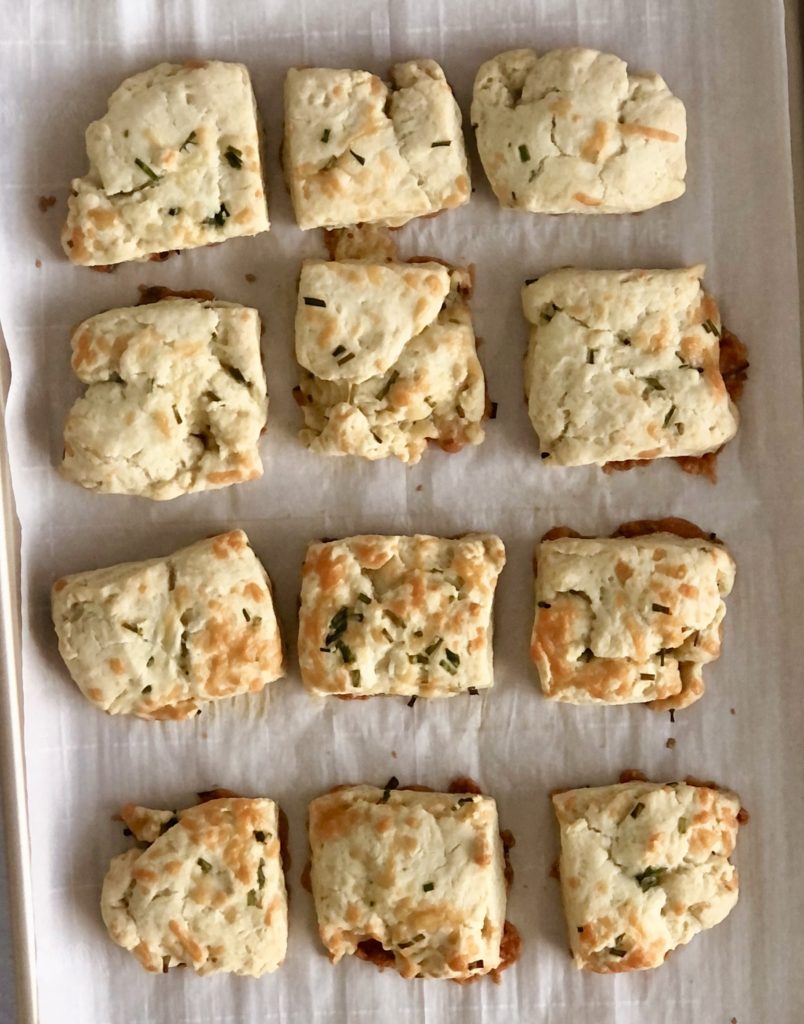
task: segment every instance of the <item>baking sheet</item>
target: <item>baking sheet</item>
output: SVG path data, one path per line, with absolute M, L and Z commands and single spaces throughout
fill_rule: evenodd
M 38 992 L 42 1022 L 218 1024 L 252 1021 L 570 1021 L 582 1014 L 598 1022 L 797 1022 L 804 1016 L 804 984 L 794 968 L 796 924 L 804 908 L 797 851 L 803 841 L 800 593 L 804 584 L 801 373 L 782 3 L 745 0 L 549 0 L 492 5 L 478 0 L 334 0 L 291 4 L 74 0 L 70 5 L 6 3 L 0 54 L 0 121 L 3 131 L 0 317 L 13 364 L 7 428 L 22 540 L 23 663 Z M 316 458 L 297 444 L 292 335 L 295 277 L 302 257 L 321 253 L 321 237 L 295 229 L 278 165 L 282 76 L 289 63 L 364 67 L 382 73 L 392 60 L 425 54 L 441 61 L 467 115 L 473 74 L 480 62 L 503 48 L 580 44 L 618 52 L 635 67 L 658 69 L 687 104 L 690 130 L 687 196 L 636 218 L 526 217 L 497 208 L 475 159 L 475 193 L 468 207 L 400 230 L 402 256 L 425 254 L 477 264 L 475 320 L 497 416 L 482 447 L 454 456 L 432 451 L 418 467 Z M 538 461 L 522 398 L 521 360 L 527 336 L 517 296 L 521 280 L 556 266 L 670 266 L 702 261 L 727 323 L 750 345 L 752 368 L 740 435 L 722 454 L 717 488 L 665 464 L 607 478 L 593 469 L 548 470 Z M 298 882 L 306 858 L 305 807 L 311 796 L 336 783 L 392 776 L 439 787 L 458 774 L 473 774 L 499 801 L 502 821 L 517 837 L 509 915 L 524 935 L 523 957 L 500 985 L 408 982 L 355 961 L 329 967 L 317 939 L 311 901 Z M 135 302 L 139 283 L 202 288 L 261 309 L 271 403 L 262 481 L 162 504 L 84 492 L 57 477 L 63 416 L 80 389 L 69 370 L 69 326 L 101 309 Z M 267 130 L 271 234 L 103 275 L 69 266 L 57 243 L 70 177 L 84 172 L 83 131 L 123 76 L 163 60 L 201 56 L 247 62 Z M 738 562 L 738 583 L 728 605 L 724 655 L 708 670 L 706 698 L 671 722 L 642 708 L 582 709 L 549 705 L 539 695 L 526 652 L 532 611 L 530 553 L 540 533 L 560 521 L 587 532 L 607 532 L 626 518 L 681 514 L 723 535 Z M 159 554 L 234 524 L 244 527 L 273 577 L 293 670 L 265 699 L 230 702 L 188 723 L 157 724 L 102 716 L 84 702 L 59 661 L 49 619 L 49 586 L 61 573 Z M 487 695 L 436 703 L 312 701 L 301 689 L 295 666 L 296 604 L 301 560 L 308 539 L 367 531 L 452 533 L 492 529 L 505 540 L 509 560 L 497 593 L 496 688 Z M 569 963 L 557 885 L 547 876 L 558 846 L 547 793 L 557 787 L 613 781 L 624 766 L 669 779 L 689 774 L 716 779 L 739 791 L 752 816 L 737 845 L 742 898 L 732 915 L 652 973 L 610 978 L 580 975 Z M 109 943 L 98 916 L 98 892 L 109 858 L 126 845 L 110 815 L 126 800 L 173 807 L 213 784 L 277 798 L 291 819 L 291 928 L 288 958 L 281 971 L 260 981 L 143 973 L 133 959 Z M 53 194 L 58 206 L 41 214 L 36 198 Z

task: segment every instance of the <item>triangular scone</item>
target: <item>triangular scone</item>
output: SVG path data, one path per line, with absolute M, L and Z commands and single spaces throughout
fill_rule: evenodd
M 90 166 L 87 176 L 73 180 L 62 244 L 73 263 L 89 266 L 115 264 L 164 252 L 196 247 L 235 237 L 254 235 L 269 228 L 265 191 L 262 176 L 256 104 L 247 69 L 241 64 L 212 61 L 160 65 L 125 80 L 109 99 L 107 114 L 87 128 L 86 143 Z
M 538 441 L 545 466 L 570 466 L 700 455 L 715 451 L 737 434 L 739 415 L 720 370 L 720 351 L 728 332 L 722 329 L 718 303 L 702 288 L 703 265 L 666 270 L 584 270 L 566 268 L 550 272 L 526 284 L 521 293 L 524 313 L 531 326 L 524 380 L 529 413 Z
M 685 190 L 686 158 L 686 116 L 683 102 L 672 94 L 661 77 L 654 73 L 629 73 L 626 63 L 615 55 L 582 48 L 553 50 L 541 56 L 528 49 L 506 51 L 481 65 L 474 84 L 471 118 L 476 131 L 479 154 L 495 195 L 503 207 L 542 213 L 625 213 L 645 210 L 681 196 Z
M 256 977 L 274 971 L 284 962 L 287 946 L 287 900 L 280 845 L 278 807 L 271 799 L 224 798 L 212 800 L 176 813 L 126 805 L 120 815 L 136 840 L 149 844 L 147 848 L 135 847 L 113 858 L 102 888 L 101 913 L 112 941 L 132 952 L 146 970 L 161 973 L 174 966 L 188 966 L 201 976 L 223 972 Z
M 267 416 L 268 401 L 260 348 L 260 318 L 257 310 L 226 302 L 171 298 L 151 304 L 110 310 L 90 318 L 75 329 L 72 339 L 72 366 L 79 379 L 89 385 L 83 397 L 76 401 L 66 419 L 63 475 L 89 489 L 166 500 L 191 492 L 214 489 L 258 478 L 263 472 L 257 444 Z
M 592 538 L 568 537 L 542 541 L 536 552 L 536 608 L 530 650 L 546 697 L 575 704 L 655 702 L 663 708 L 688 706 L 703 695 L 701 666 L 719 657 L 726 598 L 734 585 L 735 565 L 727 550 L 712 541 L 659 532 L 639 537 Z
M 272 587 L 266 572 L 241 529 L 197 542 L 166 557 L 118 565 L 62 577 L 52 587 L 52 614 L 62 658 L 84 697 L 109 714 L 132 714 L 145 719 L 184 719 L 198 713 L 208 702 L 259 691 L 284 674 L 282 644 L 272 598 Z
M 738 899 L 738 873 L 728 859 L 735 847 L 741 803 L 735 794 L 701 785 L 631 782 L 604 787 L 577 789 L 557 794 L 552 798 L 561 834 L 560 881 L 571 949 L 577 967 L 599 973 L 621 972 L 659 967 L 672 950 L 725 919 Z
M 466 203 L 470 195 L 470 180 L 461 128 L 461 113 L 441 68 L 433 60 L 415 60 L 395 65 L 391 71 L 391 89 L 375 75 L 359 70 L 316 68 L 289 69 L 285 84 L 285 128 L 283 159 L 297 222 L 302 230 L 318 227 L 342 227 L 370 221 L 397 227 L 415 217 L 434 213 Z
M 333 455 L 359 455 L 373 460 L 393 455 L 406 462 L 418 462 L 430 439 L 449 452 L 484 440 L 482 422 L 486 409 L 485 380 L 477 354 L 468 301 L 471 290 L 471 272 L 437 263 L 384 263 L 352 260 L 336 262 L 313 260 L 302 265 L 296 320 L 296 352 L 303 371 L 297 395 L 306 422 L 300 437 L 311 450 Z

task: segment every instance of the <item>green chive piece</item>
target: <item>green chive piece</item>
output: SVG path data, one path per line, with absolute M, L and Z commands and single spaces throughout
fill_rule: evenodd
M 311 297 L 305 296 L 303 299 L 305 305 L 323 308 L 326 308 L 326 302 L 323 300 L 315 297 Z
M 142 694 L 147 694 L 151 692 L 152 690 L 152 685 L 149 684 L 142 689 Z
M 193 129 L 181 145 L 180 147 L 180 151 L 185 151 L 188 146 L 196 144 L 196 133 Z
M 424 892 L 430 892 L 434 890 L 435 886 L 433 882 L 424 883 L 422 887 Z
M 263 843 L 265 842 L 266 834 L 263 830 L 257 830 L 253 832 L 254 837 L 257 842 Z
M 321 141 L 323 144 L 327 144 L 329 142 L 331 131 L 328 127 L 322 131 Z
M 453 665 L 457 667 L 460 663 L 460 657 L 449 649 L 445 647 L 445 655 L 447 660 Z
M 151 656 L 146 663 L 146 667 L 152 667 L 152 664 L 153 666 L 155 660 L 153 656 Z
M 377 396 L 377 400 L 383 400 L 388 394 L 391 388 L 398 379 L 400 374 L 397 370 L 393 370 Z
M 182 424 L 183 420 L 176 406 L 174 404 L 172 408 L 173 409 L 174 417 L 178 425 Z
M 678 830 L 681 834 L 685 834 L 688 830 L 689 826 L 689 820 L 685 817 L 680 817 L 678 824 Z
M 661 878 L 664 873 L 665 869 L 658 867 L 648 867 L 646 870 L 636 875 L 635 880 L 639 885 L 642 891 L 645 892 L 659 885 Z
M 330 621 L 329 626 L 329 631 L 325 639 L 325 645 L 328 646 L 338 639 L 347 630 L 348 620 L 348 610 L 347 606 L 342 606 L 335 614 Z
M 438 648 L 442 642 L 442 637 L 437 637 L 429 646 L 425 648 L 425 653 L 428 657 L 432 655 Z
M 351 678 L 353 687 L 358 688 L 361 686 L 361 674 L 359 669 L 351 670 Z
M 257 873 L 257 880 L 259 888 L 264 888 L 265 884 L 265 880 L 264 867 L 265 861 L 261 858 L 259 862 Z
M 212 867 L 211 864 L 202 858 L 198 858 L 197 861 L 198 866 L 200 867 L 203 873 L 207 873 L 211 871 Z
M 425 938 L 424 934 L 420 933 L 413 936 L 410 940 L 403 942 L 398 943 L 398 948 L 403 949 L 407 948 L 421 941 Z M 482 964 L 482 961 L 479 962 Z
M 587 663 L 591 661 L 594 657 L 594 654 L 592 650 L 586 647 L 577 660 Z
M 366 161 L 364 157 L 356 153 L 350 149 L 349 152 L 353 157 L 361 166 L 365 164 Z
M 620 947 L 612 947 L 608 949 L 609 954 L 616 957 L 621 958 L 625 957 L 628 951 Z
M 224 156 L 231 167 L 235 169 L 239 169 L 243 167 L 242 152 L 231 145 L 227 147 Z
M 358 596 L 358 600 L 365 604 L 371 604 L 371 597 L 361 592 Z
M 252 889 L 248 891 L 247 898 L 247 906 L 257 906 L 257 895 L 256 891 Z
M 344 345 L 340 344 L 331 353 L 334 358 L 336 358 L 346 352 L 346 349 Z
M 134 162 L 150 179 L 150 180 L 155 182 L 158 181 L 160 176 L 155 173 L 152 168 L 139 158 L 135 158 Z
M 519 156 L 522 163 L 530 162 L 531 156 L 527 145 L 521 144 L 518 147 Z
M 663 427 L 666 428 L 669 424 L 672 418 L 676 412 L 676 406 L 672 405 L 670 409 L 666 415 L 663 423 Z
M 634 819 L 638 818 L 644 809 L 645 805 L 643 802 L 638 802 L 634 807 L 630 813 L 630 817 Z
M 587 364 L 595 364 L 595 359 L 596 349 L 589 349 L 587 356 Z
M 388 781 L 383 789 L 383 794 L 380 803 L 384 804 L 387 803 L 391 792 L 399 787 L 399 781 L 396 776 L 392 776 Z
M 249 384 L 242 372 L 238 368 L 224 364 L 222 364 L 222 368 L 237 382 L 241 384 Z
M 539 608 L 548 609 L 552 607 L 550 603 L 545 601 L 540 601 L 539 600 L 538 605 Z
M 448 147 L 452 144 L 450 140 L 441 140 L 432 143 L 430 148 Z
M 355 358 L 355 353 L 351 352 L 345 355 L 341 358 L 337 360 L 337 365 L 341 366 L 351 361 Z
M 335 645 L 336 649 L 340 652 L 344 664 L 352 664 L 355 660 L 354 653 L 348 645 L 342 641 L 338 641 Z
M 455 675 L 457 672 L 457 668 L 450 662 L 445 659 L 439 660 L 439 666 L 443 668 L 451 675 Z
M 719 338 L 720 332 L 711 319 L 707 319 L 702 325 L 705 331 L 714 335 Z
M 661 604 L 653 603 L 651 607 L 653 611 L 664 614 L 670 614 L 671 612 L 669 607 Z
M 644 379 L 645 383 L 649 385 L 653 389 L 659 391 L 664 391 L 665 387 L 661 383 L 656 377 L 648 377 Z
M 388 609 L 384 609 L 383 614 L 396 626 L 403 629 L 406 628 L 406 622 L 402 618 L 392 611 Z
M 226 220 L 230 217 L 230 213 L 224 202 L 222 203 L 218 211 L 214 214 L 204 220 L 203 223 L 207 225 L 220 227 L 224 226 Z
M 243 608 L 242 613 L 247 623 L 251 620 L 251 617 L 247 609 Z

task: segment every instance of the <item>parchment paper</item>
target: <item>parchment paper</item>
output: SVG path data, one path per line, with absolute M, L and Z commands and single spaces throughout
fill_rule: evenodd
M 598 1022 L 793 1024 L 804 1019 L 801 963 L 802 717 L 802 401 L 783 20 L 780 0 L 560 0 L 489 2 L 335 0 L 247 3 L 70 0 L 6 4 L 1 42 L 2 221 L 0 310 L 13 368 L 8 427 L 22 541 L 26 737 L 41 1020 L 87 1024 L 242 1024 L 259 1021 Z M 475 316 L 491 394 L 500 407 L 483 445 L 454 457 L 431 451 L 417 468 L 313 456 L 298 444 L 292 333 L 295 279 L 301 257 L 322 252 L 320 236 L 295 229 L 278 162 L 283 74 L 290 63 L 369 68 L 382 74 L 394 59 L 428 55 L 442 62 L 467 117 L 473 76 L 481 61 L 506 47 L 578 44 L 617 52 L 637 68 L 657 69 L 688 105 L 688 192 L 682 200 L 635 217 L 531 217 L 497 209 L 473 151 L 475 192 L 469 206 L 399 231 L 402 256 L 425 254 L 477 265 Z M 523 278 L 569 263 L 592 267 L 672 266 L 707 261 L 707 285 L 720 299 L 726 323 L 750 345 L 752 367 L 740 434 L 720 458 L 717 487 L 666 464 L 609 477 L 594 469 L 547 470 L 539 461 L 522 398 L 522 358 L 527 337 L 518 294 Z M 354 960 L 330 967 L 317 938 L 311 899 L 298 882 L 307 855 L 305 817 L 308 799 L 337 782 L 399 779 L 442 787 L 456 774 L 472 774 L 499 801 L 502 823 L 517 835 L 509 915 L 524 936 L 523 958 L 499 985 L 407 982 Z M 86 492 L 58 477 L 63 417 L 81 388 L 69 372 L 69 327 L 99 310 L 136 301 L 140 282 L 209 290 L 261 309 L 271 403 L 262 481 L 162 504 Z M 273 577 L 292 670 L 270 698 L 229 702 L 186 724 L 160 724 L 103 716 L 83 700 L 60 662 L 49 617 L 49 584 L 60 574 L 159 554 L 235 524 L 244 528 Z M 674 723 L 641 707 L 588 709 L 551 705 L 541 697 L 527 653 L 532 607 L 531 549 L 544 530 L 558 523 L 605 534 L 624 519 L 684 515 L 721 534 L 738 560 L 737 586 L 728 606 L 724 654 L 707 672 L 707 695 Z M 164 60 L 215 57 L 248 63 L 266 126 L 271 233 L 104 275 L 70 266 L 57 245 L 70 178 L 85 171 L 83 132 L 124 76 Z M 509 551 L 497 603 L 496 686 L 488 695 L 430 703 L 313 701 L 301 689 L 294 656 L 299 568 L 308 539 L 367 531 L 455 533 L 496 530 Z M 556 787 L 613 782 L 624 767 L 641 767 L 655 778 L 710 777 L 739 791 L 752 819 L 738 839 L 741 900 L 729 919 L 677 953 L 658 971 L 619 977 L 582 976 L 570 963 L 557 885 L 548 875 L 558 843 L 548 796 Z M 276 798 L 291 818 L 291 931 L 287 962 L 263 980 L 198 979 L 189 970 L 151 977 L 106 938 L 98 910 L 99 888 L 110 857 L 127 845 L 111 816 L 123 801 L 176 807 L 213 784 Z M 57 206 L 42 214 L 36 198 L 53 194 Z

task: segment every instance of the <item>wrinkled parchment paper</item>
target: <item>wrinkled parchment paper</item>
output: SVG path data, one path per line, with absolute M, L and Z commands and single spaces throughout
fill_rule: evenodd
M 802 805 L 802 401 L 782 6 L 779 0 L 506 0 L 343 0 L 271 2 L 41 2 L 6 4 L 0 59 L 3 156 L 0 311 L 13 369 L 8 429 L 22 536 L 23 661 L 39 994 L 43 1024 L 244 1024 L 248 1022 L 560 1022 L 792 1024 L 804 1018 L 800 961 Z M 481 61 L 507 47 L 576 45 L 615 51 L 636 67 L 658 70 L 687 105 L 690 129 L 688 191 L 682 200 L 634 217 L 525 216 L 497 209 L 473 152 L 475 193 L 469 206 L 399 231 L 402 256 L 433 255 L 478 266 L 475 317 L 490 389 L 500 408 L 483 445 L 454 457 L 432 450 L 416 468 L 314 457 L 298 444 L 291 331 L 299 260 L 323 252 L 320 235 L 295 229 L 278 162 L 283 74 L 289 63 L 361 67 L 382 73 L 396 59 L 427 55 L 442 62 L 467 118 L 472 78 Z M 720 459 L 718 486 L 682 474 L 670 463 L 611 477 L 591 468 L 548 471 L 539 461 L 522 398 L 522 358 L 527 334 L 518 303 L 522 279 L 570 263 L 592 267 L 671 266 L 706 261 L 708 286 L 719 297 L 726 323 L 750 345 L 752 367 L 740 434 Z M 298 881 L 306 859 L 305 812 L 308 799 L 336 783 L 390 778 L 442 787 L 456 774 L 471 774 L 498 799 L 502 821 L 517 837 L 509 915 L 524 936 L 523 958 L 499 985 L 405 982 L 356 960 L 330 967 L 317 938 L 311 900 Z M 63 416 L 81 388 L 68 370 L 70 325 L 102 309 L 134 302 L 141 282 L 202 289 L 260 308 L 271 402 L 262 481 L 162 504 L 85 492 L 58 477 Z M 724 655 L 708 672 L 706 698 L 672 722 L 641 707 L 589 709 L 555 706 L 542 699 L 528 658 L 533 542 L 554 523 L 605 534 L 623 520 L 669 514 L 687 516 L 724 537 L 738 561 L 737 586 L 728 606 Z M 57 243 L 70 178 L 85 171 L 83 132 L 123 77 L 160 61 L 211 56 L 248 63 L 266 126 L 271 233 L 104 275 L 69 266 Z M 188 723 L 160 724 L 103 716 L 84 701 L 59 661 L 49 616 L 49 584 L 62 573 L 158 555 L 235 524 L 245 528 L 273 578 L 292 671 L 263 698 L 226 703 Z M 313 701 L 302 691 L 294 658 L 299 567 L 308 539 L 367 531 L 454 533 L 496 530 L 509 551 L 497 602 L 496 687 L 486 695 L 433 703 Z M 582 976 L 570 964 L 557 884 L 547 876 L 558 846 L 548 795 L 553 788 L 612 782 L 624 767 L 640 767 L 659 780 L 694 774 L 736 788 L 752 816 L 737 845 L 742 898 L 731 916 L 653 972 L 623 977 Z M 99 887 L 110 857 L 127 845 L 111 816 L 123 801 L 176 807 L 212 784 L 276 798 L 291 818 L 291 931 L 287 962 L 263 980 L 199 979 L 186 970 L 152 977 L 107 940 L 98 912 Z M 57 197 L 56 207 L 40 213 L 41 195 Z

